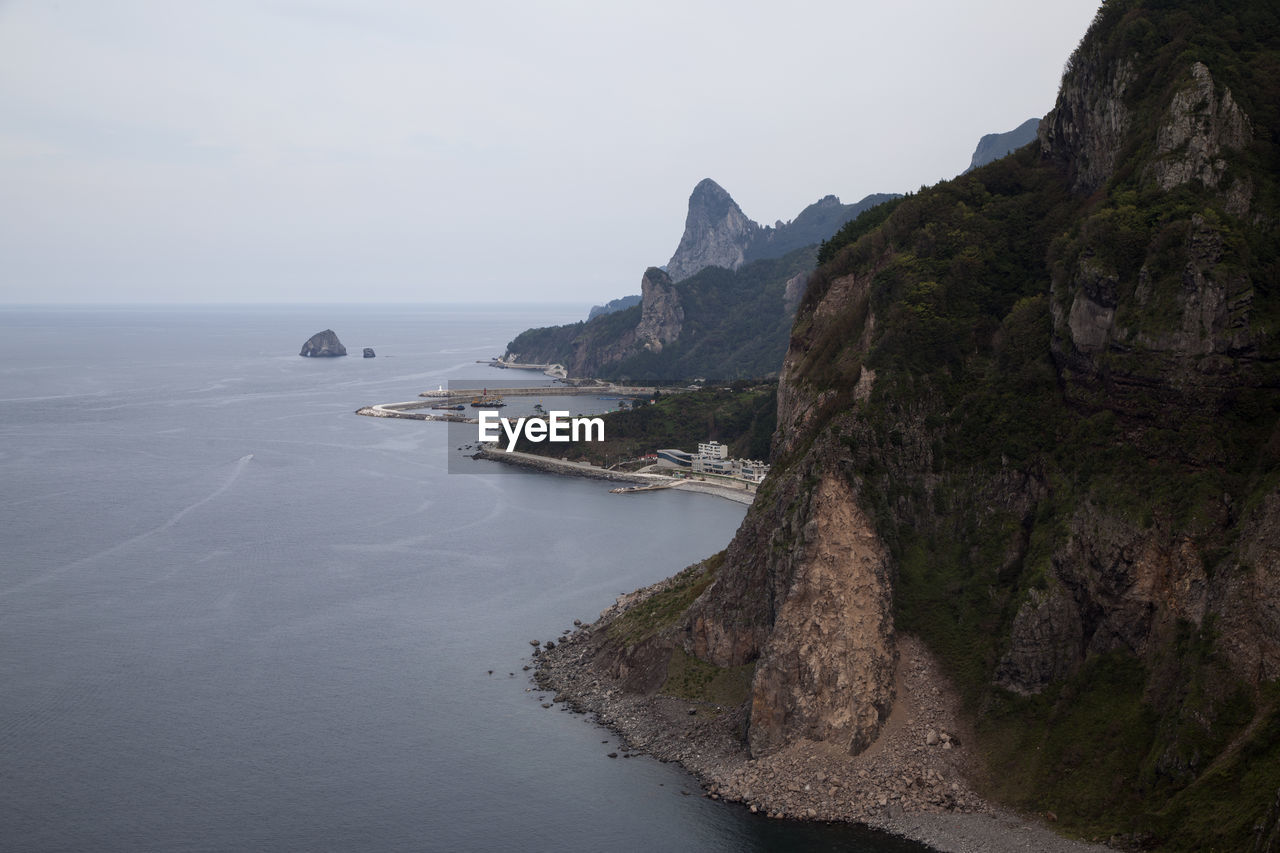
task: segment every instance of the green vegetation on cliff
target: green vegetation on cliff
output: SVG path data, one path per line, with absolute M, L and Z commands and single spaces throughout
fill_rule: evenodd
M 676 339 L 660 347 L 648 346 L 634 334 L 642 320 L 644 307 L 637 306 L 570 325 L 525 330 L 507 345 L 507 353 L 527 363 L 558 363 L 566 365 L 573 377 L 588 376 L 614 380 L 728 380 L 776 375 L 787 347 L 787 338 L 798 297 L 788 302 L 787 281 L 808 272 L 814 266 L 815 248 L 811 246 L 790 252 L 783 257 L 749 262 L 735 271 L 713 266 L 670 286 L 673 302 L 684 316 Z
M 835 451 L 895 561 L 896 628 L 923 636 L 948 665 L 976 718 L 993 771 L 991 791 L 1021 808 L 1055 812 L 1067 827 L 1086 835 L 1125 833 L 1169 849 L 1247 849 L 1280 791 L 1280 717 L 1276 713 L 1274 586 L 1277 531 L 1275 505 L 1280 469 L 1280 10 L 1271 3 L 1132 2 L 1107 2 L 1068 67 L 1046 158 L 1035 147 L 861 216 L 824 245 L 792 335 L 800 397 L 819 402 L 778 468 L 800 470 Z M 1079 129 L 1102 106 L 1124 119 L 1115 140 L 1091 138 Z M 875 376 L 870 399 L 855 399 L 859 378 Z M 840 313 L 821 318 L 816 310 L 830 294 Z M 1206 93 L 1199 102 L 1180 96 L 1199 84 Z
M 848 581 L 814 554 L 849 553 L 844 572 L 863 573 L 841 590 L 851 607 L 891 593 L 895 629 L 920 635 L 946 665 L 976 725 L 993 796 L 1032 812 L 1052 811 L 1070 832 L 1174 850 L 1280 849 L 1280 416 L 1280 10 L 1274 3 L 1109 0 L 1067 65 L 1057 106 L 1042 125 L 1040 142 L 980 169 L 865 213 L 823 244 L 794 323 L 780 389 L 775 466 L 714 577 L 679 619 L 668 608 L 644 642 L 674 649 L 664 675 L 671 691 L 695 691 L 755 663 L 751 707 L 769 712 L 748 724 L 750 748 L 773 749 L 797 732 L 829 731 L 858 745 L 866 732 L 823 717 L 813 684 L 873 683 L 892 659 L 891 641 L 866 644 L 857 655 L 824 656 L 817 615 L 830 590 L 803 583 Z M 862 706 L 873 727 L 883 708 Z
M 893 703 L 894 630 L 923 637 L 959 688 L 988 766 L 987 793 L 1030 812 L 1053 812 L 1065 831 L 1167 850 L 1280 850 L 1280 7 L 1266 1 L 1108 0 L 1066 67 L 1056 107 L 1041 124 L 1039 145 L 861 215 L 823 244 L 793 325 L 779 389 L 774 468 L 714 574 L 698 566 L 621 629 L 635 680 L 685 696 L 741 683 L 752 672 L 746 742 L 759 755 L 814 736 L 856 750 L 873 738 Z

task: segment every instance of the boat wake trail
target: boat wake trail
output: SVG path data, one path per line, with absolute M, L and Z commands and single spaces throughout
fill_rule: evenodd
M 14 585 L 0 590 L 0 599 L 38 584 L 44 583 L 66 572 L 122 551 L 157 534 L 164 532 L 179 523 L 187 515 L 216 499 L 232 488 L 252 459 L 254 454 L 247 454 L 239 459 L 223 482 L 205 497 L 180 510 L 161 524 L 107 548 L 69 563 L 52 569 Z
M 226 479 L 220 486 L 207 496 L 180 511 L 165 522 L 153 529 L 137 536 L 117 547 L 122 547 L 172 527 L 188 514 L 214 500 L 231 488 L 253 458 L 253 454 L 248 454 L 238 460 L 233 469 Z

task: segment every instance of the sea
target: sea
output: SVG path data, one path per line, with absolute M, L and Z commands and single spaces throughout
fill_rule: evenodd
M 305 306 L 0 307 L 0 849 L 8 851 L 611 851 L 917 851 L 924 847 L 857 827 L 771 820 L 707 797 L 683 769 L 644 756 L 622 759 L 615 735 L 554 703 L 530 681 L 531 640 L 553 640 L 576 619 L 591 621 L 620 594 L 654 582 L 725 547 L 743 518 L 744 506 L 712 496 L 671 491 L 618 497 L 603 482 L 523 471 L 468 458 L 467 437 L 441 423 L 357 416 L 362 405 L 415 399 L 419 392 L 466 379 L 499 386 L 512 373 L 481 365 L 524 328 L 581 320 L 581 309 L 562 306 Z M 332 327 L 352 355 L 331 360 L 298 357 L 305 339 Z M 572 397 L 587 414 L 617 404 Z

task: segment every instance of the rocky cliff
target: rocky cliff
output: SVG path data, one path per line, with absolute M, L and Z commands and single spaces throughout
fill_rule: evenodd
M 778 221 L 774 226 L 762 226 L 747 217 L 729 194 L 712 179 L 704 179 L 697 184 L 690 197 L 684 232 L 666 270 L 677 283 L 709 267 L 720 267 L 734 271 L 744 263 L 756 260 L 778 258 L 795 250 L 824 241 L 865 210 L 899 196 L 895 194 L 872 194 L 851 205 L 842 204 L 837 196 L 829 195 L 808 206 L 789 222 Z
M 721 670 L 754 664 L 744 739 L 762 757 L 807 738 L 857 752 L 875 740 L 895 701 L 891 670 L 899 632 L 920 635 L 943 660 L 960 689 L 991 770 L 988 792 L 1031 811 L 1050 811 L 1075 831 L 1177 849 L 1247 849 L 1277 835 L 1274 803 L 1280 790 L 1280 294 L 1280 90 L 1280 12 L 1265 3 L 1240 4 L 1228 18 L 1200 3 L 1107 2 L 1067 67 L 1056 106 L 1039 127 L 1041 144 L 905 199 L 874 229 L 850 229 L 807 282 L 781 375 L 774 469 L 711 581 L 666 631 L 627 651 L 633 684 L 658 689 L 670 647 Z
M 779 258 L 751 262 L 735 270 L 712 266 L 679 283 L 658 268 L 649 268 L 641 279 L 642 303 L 624 310 L 603 315 L 585 323 L 527 330 L 508 344 L 506 358 L 532 363 L 564 363 L 571 377 L 629 378 L 634 379 L 752 378 L 775 374 L 786 346 L 787 333 L 808 270 L 813 269 L 814 249 L 809 247 Z
M 671 379 L 764 377 L 776 373 L 785 348 L 788 329 L 813 264 L 814 247 L 861 214 L 897 196 L 877 193 L 849 206 L 831 195 L 805 208 L 793 221 L 763 228 L 747 218 L 726 191 L 709 179 L 700 181 L 690 197 L 686 227 L 679 246 L 666 271 L 653 267 L 644 273 L 639 304 L 607 311 L 594 310 L 587 323 L 527 330 L 507 345 L 506 360 L 565 364 L 570 377 Z
M 650 267 L 644 275 L 641 284 L 641 317 L 635 331 L 636 341 L 647 351 L 660 353 L 665 345 L 673 342 L 679 337 L 684 319 L 684 312 L 670 276 L 661 269 Z
M 667 265 L 667 270 L 674 281 L 682 281 L 710 265 L 736 270 L 745 260 L 747 247 L 760 229 L 758 224 L 747 218 L 738 205 L 724 189 L 709 178 L 698 182 L 690 196 L 684 232 L 675 252 Z

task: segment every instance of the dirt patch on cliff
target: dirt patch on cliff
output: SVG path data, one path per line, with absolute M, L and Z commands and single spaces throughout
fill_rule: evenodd
M 861 754 L 852 756 L 831 743 L 802 740 L 765 757 L 752 760 L 744 743 L 746 708 L 626 691 L 609 674 L 605 621 L 623 609 L 615 605 L 600 622 L 567 635 L 554 649 L 537 654 L 535 681 L 565 707 L 588 714 L 621 736 L 625 749 L 682 764 L 703 783 L 706 797 L 735 803 L 775 818 L 857 822 L 919 840 L 939 850 L 1018 850 L 1079 851 L 1099 848 L 1062 839 L 1040 825 L 999 810 L 979 796 L 969 782 L 982 771 L 969 732 L 956 712 L 959 700 L 926 647 L 915 637 L 898 636 L 897 701 L 877 740 Z M 643 592 L 627 597 L 631 606 L 646 598 Z

